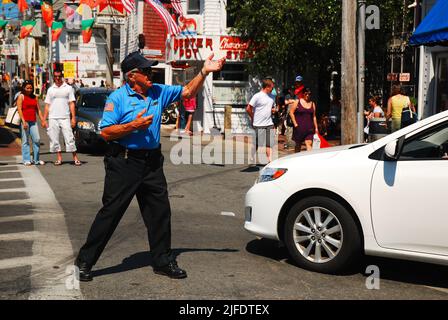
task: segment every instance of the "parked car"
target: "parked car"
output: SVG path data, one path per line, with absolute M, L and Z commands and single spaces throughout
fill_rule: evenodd
M 255 185 L 247 192 L 245 200 L 245 229 L 258 236 L 283 241 L 293 259 L 300 267 L 324 273 L 340 273 L 355 263 L 363 254 L 412 260 L 448 265 L 448 208 L 445 197 L 448 180 L 448 110 L 425 119 L 369 144 L 343 146 L 300 153 L 275 160 L 262 169 Z
M 77 147 L 81 148 L 83 147 L 96 145 L 105 143 L 104 139 L 100 136 L 100 125 L 106 100 L 107 98 L 114 90 L 98 87 L 93 88 L 80 88 L 76 93 L 76 106 L 77 124 L 75 130 L 75 138 Z

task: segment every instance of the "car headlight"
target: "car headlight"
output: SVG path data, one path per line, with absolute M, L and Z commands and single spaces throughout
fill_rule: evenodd
M 90 130 L 94 131 L 95 129 L 95 127 L 93 123 L 89 121 L 79 121 L 77 124 L 78 128 L 86 130 Z
M 98 122 L 97 126 L 97 130 L 100 131 L 101 129 L 101 123 L 102 119 L 101 118 Z
M 287 171 L 287 169 L 281 168 L 275 168 L 265 167 L 260 173 L 257 183 L 272 181 L 277 179 L 284 175 Z

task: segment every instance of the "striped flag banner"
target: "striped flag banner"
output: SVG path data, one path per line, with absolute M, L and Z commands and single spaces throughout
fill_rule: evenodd
M 126 12 L 130 14 L 131 13 L 135 12 L 135 1 L 133 0 L 121 0 L 122 3 Z
M 176 13 L 180 16 L 184 16 L 182 7 L 181 2 L 181 0 L 171 0 L 171 4 Z
M 167 10 L 159 0 L 145 0 L 157 13 L 161 19 L 162 19 L 165 24 L 167 28 L 168 34 L 173 35 L 178 35 L 180 33 L 180 29 L 176 22 L 175 22 L 170 14 Z

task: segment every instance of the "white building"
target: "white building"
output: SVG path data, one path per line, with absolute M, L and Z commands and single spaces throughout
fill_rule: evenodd
M 448 109 L 448 46 L 433 45 L 437 43 L 427 43 L 421 38 L 417 44 L 429 44 L 433 46 L 422 45 L 420 48 L 419 75 L 418 108 L 418 113 L 424 117 L 427 117 L 434 114 Z M 448 43 L 448 24 L 446 23 L 448 15 L 448 5 L 445 0 L 426 0 L 422 2 L 422 12 L 423 20 L 421 25 L 432 21 L 425 21 L 425 17 L 430 13 L 432 8 L 438 3 L 440 10 L 432 12 L 433 15 L 440 16 L 440 21 L 445 21 L 445 34 L 446 38 L 437 37 L 438 39 Z M 435 23 L 437 19 L 429 17 Z M 416 33 L 420 30 L 418 25 Z
M 254 85 L 250 75 L 245 72 L 245 59 L 248 55 L 247 44 L 243 43 L 239 37 L 230 35 L 231 21 L 227 20 L 226 0 L 180 0 L 186 17 L 178 21 L 182 31 L 178 37 L 166 38 L 163 48 L 146 46 L 143 52 L 147 58 L 159 60 L 159 65 L 155 68 L 166 84 L 185 84 L 198 74 L 206 59 L 212 51 L 215 59 L 228 57 L 222 72 L 210 74 L 205 81 L 203 89 L 198 95 L 198 101 L 197 110 L 194 117 L 195 125 L 194 130 L 209 133 L 213 127 L 224 130 L 224 106 L 232 105 L 232 133 L 245 133 L 250 129 L 249 118 L 246 113 L 245 108 L 252 94 L 259 90 L 258 85 Z M 147 24 L 150 19 L 144 15 L 146 3 L 140 0 L 138 8 L 139 15 L 138 28 L 138 33 L 145 33 L 146 38 L 157 36 L 150 33 L 156 27 L 148 28 Z

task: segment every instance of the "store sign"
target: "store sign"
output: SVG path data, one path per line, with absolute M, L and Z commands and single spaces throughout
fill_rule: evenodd
M 63 70 L 64 78 L 71 79 L 75 78 L 76 70 L 76 66 L 74 62 L 64 62 L 63 65 Z
M 3 47 L 2 51 L 2 55 L 13 56 L 17 56 L 19 52 L 19 45 L 17 44 L 4 44 Z
M 400 73 L 399 77 L 399 81 L 402 82 L 409 82 L 410 80 L 410 73 Z
M 194 60 L 199 61 L 204 60 L 209 56 L 211 52 L 215 52 L 215 58 L 226 57 L 227 60 L 234 61 L 241 61 L 252 57 L 253 55 L 248 50 L 249 46 L 249 42 L 243 42 L 239 37 L 222 36 L 220 37 L 217 36 L 213 37 L 201 37 L 179 38 L 173 38 L 167 48 L 171 51 L 168 56 L 171 61 L 189 61 Z
M 387 76 L 387 81 L 398 81 L 398 74 L 396 73 L 389 73 Z

